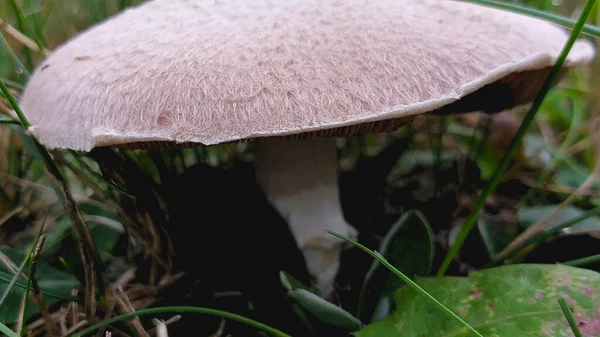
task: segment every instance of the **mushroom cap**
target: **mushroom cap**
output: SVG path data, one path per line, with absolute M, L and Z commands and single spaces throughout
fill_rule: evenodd
M 409 116 L 426 112 L 497 111 L 531 101 L 540 87 L 568 37 L 567 32 L 558 26 L 530 17 L 467 3 L 444 0 L 265 0 L 247 1 L 155 0 L 123 12 L 83 32 L 58 48 L 38 66 L 26 88 L 20 105 L 32 124 L 30 131 L 47 147 L 89 150 L 96 146 L 123 145 L 139 147 L 201 143 L 207 145 L 259 137 L 305 135 L 348 135 L 358 132 L 381 131 Z M 584 65 L 594 57 L 594 48 L 586 41 L 579 41 L 574 46 L 564 66 L 571 67 Z

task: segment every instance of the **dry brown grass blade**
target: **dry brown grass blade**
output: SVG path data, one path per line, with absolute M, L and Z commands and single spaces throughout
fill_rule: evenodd
M 7 212 L 0 217 L 0 226 L 1 226 L 7 221 L 18 214 L 23 210 L 25 209 L 25 207 L 21 205 L 20 205 L 9 211 Z
M 119 285 L 116 289 L 116 293 L 117 307 L 121 314 L 131 313 L 136 311 L 135 310 L 128 299 L 126 294 Z M 134 330 L 140 337 L 151 337 L 148 333 L 143 327 L 138 316 L 127 321 L 127 323 L 133 331 Z
M 89 153 L 90 157 L 97 162 L 105 179 L 112 182 L 115 186 L 136 196 L 135 200 L 124 198 L 120 204 L 129 216 L 135 220 L 131 223 L 123 222 L 129 232 L 140 238 L 139 243 L 143 248 L 143 252 L 151 257 L 150 274 L 151 284 L 155 283 L 157 264 L 169 272 L 173 271 L 172 259 L 175 251 L 168 233 L 164 228 L 168 228 L 169 218 L 168 211 L 156 190 L 157 186 L 151 177 L 140 167 L 138 162 L 125 152 L 106 148 L 98 148 Z M 138 224 L 134 227 L 128 227 L 132 224 Z
M 165 326 L 169 326 L 169 325 L 174 323 L 180 320 L 183 317 L 180 315 L 176 315 L 174 316 L 163 322 L 162 322 Z M 157 335 L 157 328 L 156 327 L 149 330 L 148 331 L 149 334 L 152 335 L 156 335 L 158 336 L 156 337 L 161 337 Z
M 70 302 L 72 303 L 69 303 L 69 309 L 67 315 L 70 316 L 70 321 L 72 326 L 74 326 L 78 324 L 79 320 L 79 308 L 78 303 L 74 302 Z M 76 296 L 77 295 L 77 291 L 75 288 L 70 295 Z
M 0 27 L 10 36 L 21 44 L 35 52 L 40 53 L 45 57 L 49 55 L 50 51 L 44 48 L 41 50 L 35 42 L 24 34 L 19 31 L 10 25 L 0 18 Z
M 7 256 L 1 251 L 0 252 L 0 262 L 6 266 L 6 268 L 10 270 L 12 274 L 17 274 L 15 273 L 19 272 L 19 267 Z M 26 279 L 28 277 L 23 273 L 21 273 L 20 277 L 22 277 Z
M 68 337 L 72 335 L 87 325 L 89 325 L 88 324 L 87 320 L 83 320 L 81 321 L 80 321 L 75 325 L 68 329 L 61 337 Z
M 225 328 L 226 322 L 226 320 L 225 319 L 221 319 L 221 321 L 217 331 L 213 334 L 212 334 L 208 337 L 222 337 Z
M 13 176 L 4 172 L 0 172 L 0 183 L 9 183 L 17 185 L 25 188 L 29 187 L 49 194 L 44 196 L 45 198 L 47 197 L 54 196 L 54 191 L 50 188 L 44 185 L 24 179 Z M 56 203 L 58 201 L 55 196 L 50 202 Z
M 135 221 L 135 219 L 130 216 L 112 196 L 108 194 L 84 172 L 68 161 L 64 157 L 60 152 L 54 150 L 53 155 L 57 162 L 65 166 L 84 184 L 88 187 L 103 201 L 110 207 L 119 213 L 120 218 L 125 224 L 129 232 L 139 237 L 137 238 L 143 239 L 138 232 L 144 230 L 140 224 Z M 141 243 L 145 243 L 142 239 Z
M 596 136 L 595 141 L 597 152 L 597 157 L 598 159 L 593 170 L 583 183 L 574 190 L 572 194 L 568 197 L 557 207 L 545 217 L 534 224 L 518 236 L 506 247 L 500 252 L 496 258 L 497 261 L 501 261 L 507 258 L 511 254 L 513 253 L 513 250 L 532 238 L 544 229 L 551 221 L 559 211 L 572 203 L 579 195 L 584 194 L 597 179 L 600 175 L 600 143 L 600 137 Z
M 539 188 L 548 191 L 556 193 L 565 194 L 570 194 L 579 197 L 600 197 L 600 191 L 594 190 L 583 190 L 575 188 L 553 184 L 547 184 L 539 187 Z M 526 177 L 521 176 L 519 179 L 525 184 L 531 188 L 536 187 L 536 180 Z
M 11 114 L 11 110 L 1 101 L 3 100 L 0 100 L 0 112 L 4 112 L 2 113 L 9 115 Z
M 87 318 L 93 323 L 97 308 L 96 295 L 96 280 L 102 278 L 106 281 L 105 284 L 108 284 L 107 276 L 101 272 L 102 276 L 98 277 L 98 268 L 103 269 L 100 256 L 95 246 L 93 239 L 89 230 L 85 224 L 84 218 L 77 207 L 75 202 L 68 188 L 63 184 L 62 179 L 59 179 L 53 174 L 49 172 L 48 176 L 52 179 L 55 185 L 60 187 L 60 191 L 57 190 L 57 193 L 61 193 L 64 205 L 69 216 L 73 224 L 73 231 L 78 244 L 78 248 L 82 262 L 84 272 L 85 286 L 85 305 Z M 108 289 L 108 287 L 103 288 Z
M 96 296 L 97 282 L 105 297 L 110 297 L 111 291 L 109 286 L 108 277 L 103 271 L 103 264 L 96 246 L 89 230 L 86 225 L 82 216 L 62 174 L 47 149 L 34 138 L 32 136 L 31 141 L 31 150 L 40 156 L 44 164 L 45 171 L 53 183 L 53 187 L 68 215 L 73 225 L 73 229 L 74 235 L 78 243 L 78 248 L 84 271 L 85 287 L 85 302 L 86 312 L 91 323 L 93 323 L 97 307 Z M 4 82 L 0 81 L 0 88 L 5 95 L 21 121 L 24 128 L 29 128 L 29 123 L 14 97 L 10 93 Z

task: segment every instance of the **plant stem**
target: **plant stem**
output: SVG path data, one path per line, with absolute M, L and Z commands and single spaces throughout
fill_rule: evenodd
M 114 317 L 95 324 L 75 334 L 71 337 L 82 337 L 98 329 L 112 324 L 121 321 L 136 317 L 153 314 L 166 313 L 192 313 L 212 315 L 234 320 L 255 327 L 276 337 L 291 337 L 291 336 L 279 330 L 262 323 L 253 320 L 240 315 L 214 309 L 200 307 L 178 306 L 170 306 L 166 307 L 144 309 Z

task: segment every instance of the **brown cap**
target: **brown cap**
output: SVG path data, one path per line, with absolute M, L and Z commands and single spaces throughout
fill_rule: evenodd
M 531 101 L 567 39 L 568 33 L 561 28 L 537 19 L 471 4 L 444 0 L 353 0 L 253 1 L 231 0 L 209 1 L 155 0 L 124 12 L 82 33 L 59 48 L 37 68 L 26 89 L 21 104 L 32 124 L 31 131 L 46 147 L 85 150 L 107 145 L 158 146 L 162 144 L 201 143 L 206 145 L 259 137 L 299 135 L 349 135 L 357 132 L 380 131 L 408 116 L 436 110 L 450 112 L 477 110 L 500 110 Z M 564 66 L 571 67 L 587 64 L 595 55 L 591 44 L 581 40 L 574 46 Z

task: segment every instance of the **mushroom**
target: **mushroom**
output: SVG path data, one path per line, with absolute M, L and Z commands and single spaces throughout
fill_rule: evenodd
M 21 104 L 32 125 L 29 131 L 49 148 L 64 148 L 86 151 L 103 146 L 142 148 L 193 146 L 257 139 L 256 166 L 257 180 L 271 202 L 287 221 L 323 294 L 330 293 L 339 264 L 340 242 L 324 232 L 325 228 L 349 236 L 355 235 L 341 211 L 337 182 L 336 137 L 347 137 L 358 133 L 387 132 L 399 126 L 407 117 L 423 113 L 496 112 L 532 101 L 569 36 L 563 29 L 538 19 L 463 2 L 430 0 L 398 0 L 210 1 L 154 0 L 123 12 L 79 34 L 60 47 L 38 66 L 24 93 Z M 587 64 L 595 54 L 590 42 L 576 42 L 565 64 L 565 69 Z

